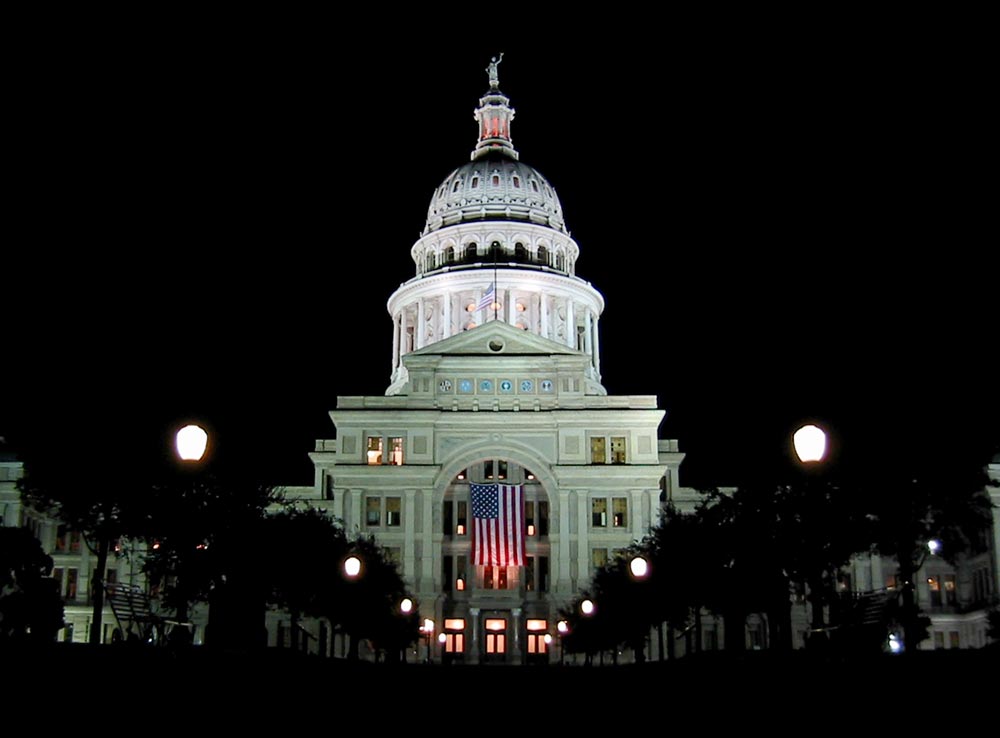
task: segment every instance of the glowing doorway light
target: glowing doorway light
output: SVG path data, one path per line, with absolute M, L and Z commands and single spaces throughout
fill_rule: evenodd
M 827 435 L 821 428 L 811 424 L 800 427 L 793 435 L 793 441 L 796 453 L 802 463 L 817 462 L 822 460 L 826 453 Z
M 207 447 L 208 433 L 201 427 L 194 424 L 189 424 L 176 433 L 176 445 L 178 456 L 184 461 L 198 461 L 202 459 Z

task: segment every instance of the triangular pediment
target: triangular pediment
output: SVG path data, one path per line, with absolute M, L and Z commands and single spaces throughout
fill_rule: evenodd
M 583 356 L 582 352 L 572 349 L 565 345 L 515 327 L 501 321 L 491 321 L 484 324 L 412 352 L 407 356 L 497 356 L 501 355 L 544 356 L 560 355 Z

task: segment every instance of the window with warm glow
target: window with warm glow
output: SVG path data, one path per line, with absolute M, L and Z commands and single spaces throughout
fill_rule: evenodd
M 366 506 L 366 510 L 365 519 L 367 527 L 376 527 L 381 525 L 381 497 L 367 497 L 365 502 Z
M 954 574 L 946 574 L 943 578 L 944 582 L 945 600 L 947 605 L 956 605 L 957 601 L 956 578 Z
M 606 464 L 606 439 L 603 437 L 592 437 L 590 441 L 591 449 L 591 464 Z
M 534 536 L 536 532 L 535 525 L 535 502 L 530 500 L 524 501 L 524 514 L 527 536 Z
M 457 512 L 456 535 L 466 535 L 467 531 L 467 515 L 468 503 L 464 500 L 457 501 Z
M 477 308 L 476 303 L 472 302 L 469 302 L 466 307 L 466 312 L 471 313 L 475 312 Z
M 626 464 L 626 441 L 625 437 L 611 437 L 611 464 Z
M 613 511 L 613 527 L 620 528 L 627 527 L 628 523 L 627 518 L 627 498 L 621 497 L 617 497 L 612 499 Z
M 545 654 L 547 651 L 547 645 L 545 641 L 545 634 L 535 633 L 527 633 L 527 653 L 530 655 L 536 655 Z
M 389 464 L 394 465 L 403 465 L 403 447 L 404 439 L 401 437 L 391 437 L 388 439 L 390 452 L 389 457 Z
M 608 558 L 608 548 L 592 548 L 592 567 L 595 571 L 606 565 Z
M 459 632 L 455 633 L 449 632 L 445 632 L 445 642 L 444 644 L 445 652 L 450 654 L 459 653 L 464 653 L 464 633 Z
M 895 590 L 897 587 L 897 578 L 895 574 L 891 574 L 886 576 L 885 587 L 888 590 Z
M 506 620 L 499 618 L 487 618 L 485 621 L 485 629 L 489 631 L 504 631 L 506 628 Z
M 526 629 L 530 632 L 536 632 L 540 631 L 543 632 L 547 630 L 547 621 L 543 619 L 528 619 L 526 622 Z
M 592 500 L 592 527 L 607 527 L 607 500 L 604 498 L 596 498 Z
M 930 601 L 932 606 L 940 606 L 942 602 L 940 580 L 938 576 L 927 577 L 927 581 L 930 592 Z
M 398 527 L 401 523 L 401 497 L 386 497 L 386 525 L 390 527 Z
M 382 465 L 383 444 L 381 436 L 368 436 L 366 444 L 367 446 L 367 463 L 370 465 Z

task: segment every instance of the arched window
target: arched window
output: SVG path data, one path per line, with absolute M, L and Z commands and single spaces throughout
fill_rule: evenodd
M 474 176 L 472 179 L 471 184 L 471 188 L 475 189 L 478 188 L 479 178 L 478 176 Z
M 453 186 L 452 191 L 453 194 L 458 192 L 461 185 L 461 181 L 460 179 L 456 179 Z
M 500 179 L 499 175 L 495 174 L 493 175 L 492 176 L 492 185 L 497 188 L 500 184 Z
M 526 257 L 527 253 L 525 246 L 519 242 L 515 244 L 515 249 L 514 256 L 516 262 L 523 263 L 527 261 Z
M 537 259 L 538 263 L 548 266 L 549 264 L 549 253 L 547 247 L 543 245 L 539 245 L 537 251 Z
M 533 192 L 538 193 L 539 189 L 536 181 L 532 180 L 531 179 L 531 183 Z
M 502 255 L 502 247 L 499 241 L 492 241 L 490 248 L 490 255 L 491 259 L 495 260 L 499 260 Z
M 450 264 L 454 263 L 455 259 L 455 254 L 453 246 L 448 246 L 444 253 L 444 264 Z
M 430 271 L 436 268 L 436 260 L 434 251 L 430 251 L 426 254 L 425 267 L 425 271 Z
M 478 256 L 478 248 L 477 243 L 473 242 L 466 245 L 464 253 L 464 261 L 467 263 L 471 263 L 475 262 Z
M 520 178 L 516 175 L 514 175 L 512 179 L 514 189 L 515 188 L 520 189 L 521 185 L 521 183 Z
M 561 250 L 556 252 L 555 257 L 555 263 L 554 265 L 557 270 L 564 270 L 564 255 Z

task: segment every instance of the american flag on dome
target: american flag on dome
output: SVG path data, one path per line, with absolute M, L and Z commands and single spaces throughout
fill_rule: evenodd
M 495 566 L 523 566 L 525 560 L 523 531 L 524 527 L 523 490 L 522 485 L 486 484 L 471 483 L 470 488 L 474 535 L 473 564 Z
M 492 307 L 495 301 L 496 292 L 495 291 L 495 284 L 491 284 L 487 291 L 481 297 L 476 309 L 480 310 Z

